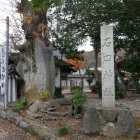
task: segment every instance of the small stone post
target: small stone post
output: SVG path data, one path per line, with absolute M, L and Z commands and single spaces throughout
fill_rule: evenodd
M 113 26 L 109 25 L 105 25 L 101 27 L 101 58 L 102 74 L 102 106 L 105 107 L 115 107 L 115 86 L 114 69 L 114 53 L 113 36 Z

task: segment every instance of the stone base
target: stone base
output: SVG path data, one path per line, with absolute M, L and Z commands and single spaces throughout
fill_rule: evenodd
M 83 129 L 85 134 L 87 134 L 92 135 L 90 134 L 99 135 L 109 136 L 114 138 L 122 136 L 126 136 L 127 137 L 132 138 L 136 137 L 138 133 L 137 129 L 134 125 L 133 120 L 133 116 L 129 109 L 111 108 L 106 108 L 100 107 L 102 108 L 86 108 L 85 111 L 83 119 Z

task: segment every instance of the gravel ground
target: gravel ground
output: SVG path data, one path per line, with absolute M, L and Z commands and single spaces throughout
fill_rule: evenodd
M 44 126 L 46 122 L 46 125 L 47 127 L 53 130 L 57 125 L 59 127 L 64 123 L 71 125 L 74 125 L 74 129 L 75 131 L 71 133 L 73 134 L 76 133 L 75 137 L 74 135 L 69 135 L 67 139 L 67 137 L 62 137 L 61 136 L 62 140 L 99 140 L 108 140 L 107 138 L 99 136 L 95 137 L 86 136 L 80 133 L 82 126 L 82 121 L 83 120 L 72 117 L 71 117 L 67 115 L 62 119 L 58 119 L 51 121 L 47 121 L 47 119 L 42 122 Z M 0 119 L 0 140 L 38 140 L 37 138 L 33 137 L 28 133 L 24 131 L 18 127 L 8 121 L 1 118 Z M 116 100 L 116 106 L 126 108 L 131 110 L 133 114 L 133 116 L 139 118 L 140 121 L 140 97 L 128 97 L 128 98 L 120 100 Z M 88 106 L 101 106 L 102 100 L 100 99 L 98 99 L 97 94 L 87 93 L 88 100 L 87 105 Z M 70 110 L 69 109 L 69 107 L 65 108 L 61 107 L 61 110 L 62 112 Z M 140 140 L 140 135 L 139 137 L 135 140 Z M 123 138 L 120 140 L 129 140 Z M 38 121 L 41 123 L 40 120 L 35 120 Z M 53 131 L 56 132 L 56 130 Z M 76 135 L 80 134 L 79 135 L 79 136 Z M 112 140 L 114 140 L 113 138 Z M 55 117 L 56 119 L 56 116 Z
M 32 136 L 28 133 L 16 126 L 12 123 L 2 118 L 0 118 L 0 140 L 36 140 L 38 139 Z
M 131 96 L 129 97 L 128 97 L 125 99 L 116 100 L 115 102 L 117 107 L 122 108 L 126 108 L 130 110 L 133 114 L 134 117 L 140 118 L 140 96 Z M 93 97 L 92 95 L 90 96 L 89 94 L 88 99 L 87 106 L 95 106 L 100 107 L 102 102 L 102 100 L 97 97 L 95 97 L 96 95 Z

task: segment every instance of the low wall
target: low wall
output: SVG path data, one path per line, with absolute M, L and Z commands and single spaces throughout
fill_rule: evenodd
M 106 108 L 100 107 L 102 108 L 86 108 L 85 111 L 83 121 L 83 127 L 84 133 L 90 135 L 90 134 L 97 135 L 102 135 L 112 137 L 114 138 L 122 136 L 126 136 L 130 138 L 134 138 L 136 137 L 138 133 L 138 129 L 134 126 L 133 120 L 133 116 L 129 109 L 111 108 Z

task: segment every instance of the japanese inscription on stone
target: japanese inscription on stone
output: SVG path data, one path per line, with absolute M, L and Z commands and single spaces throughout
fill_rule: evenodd
M 1 48 L 1 94 L 5 94 L 6 82 L 6 52 L 5 48 Z
M 105 107 L 115 107 L 115 94 L 114 72 L 114 54 L 113 37 L 113 26 L 107 25 L 101 27 L 101 57 L 102 73 L 102 106 Z

